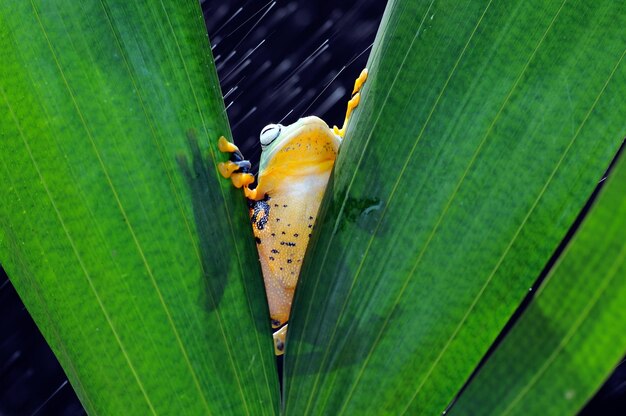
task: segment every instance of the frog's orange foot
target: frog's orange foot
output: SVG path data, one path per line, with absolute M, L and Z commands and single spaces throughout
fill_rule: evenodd
M 349 100 L 346 113 L 345 119 L 342 127 L 340 129 L 336 126 L 333 127 L 333 130 L 336 135 L 342 138 L 345 136 L 345 132 L 353 111 L 358 105 L 360 102 L 360 91 L 368 76 L 368 72 L 367 68 L 362 70 L 359 76 L 355 82 L 354 87 L 352 94 L 352 98 Z
M 218 147 L 221 152 L 226 153 L 231 153 L 231 161 L 225 165 L 224 171 L 220 170 L 223 176 L 230 177 L 231 173 L 238 169 L 245 171 L 247 173 L 250 169 L 251 165 L 249 161 L 244 158 L 241 152 L 237 146 L 233 143 L 229 141 L 222 135 L 218 141 Z
M 360 101 L 360 93 L 358 92 L 349 100 L 348 105 L 346 117 L 343 125 L 340 130 L 337 126 L 333 126 L 334 133 L 342 138 L 345 136 L 345 132 L 352 112 L 358 105 Z
M 247 197 L 250 191 L 247 187 L 254 182 L 254 176 L 249 172 L 251 167 L 250 161 L 244 159 L 244 158 L 238 147 L 233 143 L 229 142 L 223 135 L 218 142 L 218 147 L 221 152 L 227 153 L 231 153 L 231 160 L 224 162 L 218 164 L 218 169 L 221 175 L 225 178 L 230 178 L 233 184 L 237 188 L 243 187 Z
M 288 323 L 281 328 L 273 334 L 275 353 L 276 356 L 282 355 L 284 354 L 287 331 Z
M 368 75 L 368 69 L 364 68 L 361 72 L 358 78 L 356 79 L 353 90 L 352 95 L 353 96 L 359 92 L 367 79 Z

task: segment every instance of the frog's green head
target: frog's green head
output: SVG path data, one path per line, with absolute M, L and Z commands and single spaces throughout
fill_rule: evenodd
M 270 124 L 263 128 L 260 135 L 260 141 L 262 149 L 260 164 L 260 171 L 265 170 L 273 161 L 277 162 L 277 156 L 281 150 L 287 150 L 290 143 L 294 143 L 294 146 L 289 147 L 291 158 L 301 159 L 305 157 L 304 152 L 311 152 L 311 146 L 302 146 L 303 141 L 307 141 L 314 142 L 316 147 L 325 143 L 332 143 L 331 146 L 336 153 L 340 140 L 332 131 L 324 121 L 319 118 L 314 116 L 298 119 L 295 123 L 286 126 L 279 124 Z

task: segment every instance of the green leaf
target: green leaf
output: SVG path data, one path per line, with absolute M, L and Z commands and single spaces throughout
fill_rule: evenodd
M 531 286 L 590 195 L 626 133 L 626 69 L 623 62 L 626 45 L 624 5 L 611 1 L 513 2 L 473 1 L 469 2 L 390 0 L 369 61 L 370 76 L 338 159 L 307 256 L 295 300 L 285 358 L 285 397 L 287 414 L 434 414 L 442 412 L 465 382 Z
M 601 385 L 626 351 L 626 334 L 622 328 L 626 318 L 626 244 L 626 159 L 622 156 L 597 201 L 557 265 L 551 272 L 526 311 L 465 391 L 452 409 L 452 414 L 549 414 L 558 415 L 575 414 Z
M 0 261 L 61 363 L 89 414 L 135 415 L 154 414 L 277 414 L 278 387 L 260 271 L 242 194 L 217 175 L 216 162 L 227 158 L 217 152 L 217 137 L 230 133 L 200 9 L 197 0 L 155 1 L 90 0 L 77 2 L 32 0 L 0 3 L 0 177 L 2 188 Z

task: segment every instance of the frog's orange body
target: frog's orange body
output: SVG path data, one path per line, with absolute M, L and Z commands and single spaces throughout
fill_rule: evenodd
M 283 143 L 267 166 L 259 172 L 257 194 L 260 199 L 251 203 L 251 219 L 263 272 L 273 328 L 278 328 L 288 321 L 293 296 L 303 258 L 315 220 L 341 140 L 322 120 L 316 117 L 309 117 L 299 121 L 300 126 L 296 139 Z
M 250 202 L 250 215 L 260 259 L 273 329 L 281 328 L 274 333 L 276 355 L 283 354 L 287 326 L 293 297 L 303 259 L 325 189 L 352 110 L 358 105 L 360 98 L 359 91 L 368 76 L 365 69 L 357 80 L 342 129 L 330 129 L 324 121 L 317 117 L 306 117 L 289 126 L 269 125 L 261 133 L 262 153 L 256 189 L 247 187 L 255 180 L 247 171 L 250 164 L 244 160 L 236 146 L 222 137 L 219 142 L 220 151 L 233 153 L 234 161 L 219 164 L 219 169 L 224 177 L 230 177 L 237 188 L 242 186 Z

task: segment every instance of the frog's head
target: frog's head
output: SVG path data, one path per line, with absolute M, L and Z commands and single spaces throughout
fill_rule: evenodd
M 330 145 L 325 147 L 329 149 L 334 153 L 336 153 L 340 140 L 332 131 L 324 121 L 319 118 L 314 116 L 298 119 L 295 123 L 286 126 L 279 124 L 270 124 L 263 128 L 260 135 L 260 140 L 262 151 L 260 163 L 260 171 L 266 169 L 270 164 L 278 162 L 282 164 L 285 157 L 291 160 L 299 160 L 303 162 L 316 154 L 322 156 L 318 150 L 327 143 Z M 329 156 L 323 156 L 324 159 Z

